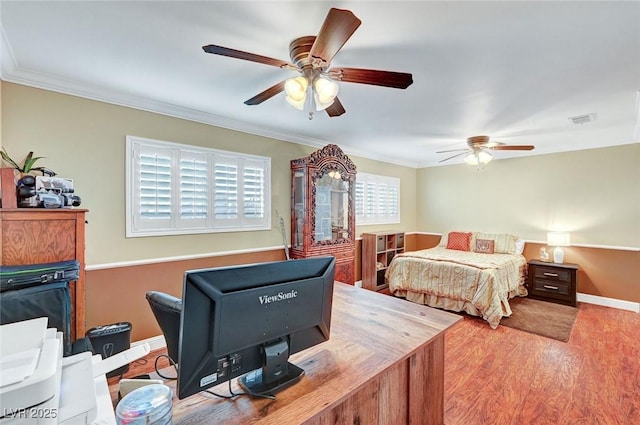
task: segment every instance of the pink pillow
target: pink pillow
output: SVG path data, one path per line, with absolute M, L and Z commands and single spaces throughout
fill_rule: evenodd
M 494 253 L 494 249 L 495 241 L 490 239 L 476 239 L 476 245 L 474 251 L 480 253 L 485 253 L 492 254 Z
M 448 235 L 448 239 L 446 248 L 449 249 L 465 251 L 470 251 L 470 243 L 472 232 L 467 233 L 463 232 L 450 232 Z

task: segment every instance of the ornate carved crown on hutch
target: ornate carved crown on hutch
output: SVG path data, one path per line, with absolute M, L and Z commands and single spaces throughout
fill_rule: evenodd
M 333 255 L 336 259 L 336 271 L 335 280 L 353 284 L 355 276 L 355 225 L 354 198 L 356 167 L 337 145 L 330 144 L 306 157 L 291 161 L 292 184 L 291 199 L 291 237 L 292 241 L 291 258 L 300 258 L 325 255 Z

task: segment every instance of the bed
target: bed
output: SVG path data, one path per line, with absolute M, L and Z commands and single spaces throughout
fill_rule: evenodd
M 515 243 L 519 240 L 514 235 L 471 232 L 449 232 L 447 244 L 433 248 L 399 254 L 394 257 L 386 271 L 385 278 L 393 295 L 421 304 L 457 312 L 463 311 L 471 315 L 478 316 L 486 320 L 493 329 L 497 327 L 502 317 L 510 316 L 512 312 L 508 300 L 518 296 L 527 296 L 527 290 L 525 286 L 527 266 L 526 259 L 521 255 L 524 243 Z M 459 233 L 463 234 L 461 243 L 456 243 L 460 238 Z

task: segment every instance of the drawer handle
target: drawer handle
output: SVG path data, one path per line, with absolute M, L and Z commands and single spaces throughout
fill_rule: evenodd
M 544 275 L 546 276 L 553 277 L 557 277 L 560 276 L 556 273 L 553 273 L 545 272 Z
M 559 289 L 559 287 L 550 285 L 544 285 L 545 290 L 546 289 L 550 289 L 557 290 Z

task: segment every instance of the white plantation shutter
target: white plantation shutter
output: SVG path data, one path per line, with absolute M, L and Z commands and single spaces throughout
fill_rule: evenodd
M 365 213 L 364 217 L 368 219 L 372 219 L 377 216 L 377 204 L 378 206 L 377 197 L 377 185 L 373 182 L 366 182 L 365 185 L 366 190 L 364 199 L 366 204 Z
M 177 234 L 270 229 L 270 158 L 176 144 L 127 136 L 127 237 Z
M 215 209 L 215 218 L 225 220 L 234 220 L 238 218 L 238 187 L 239 181 L 237 161 L 227 158 L 219 158 L 214 167 L 215 195 L 214 205 Z
M 160 154 L 140 153 L 139 162 L 138 178 L 140 183 L 139 196 L 139 203 L 140 213 L 143 218 L 150 219 L 171 219 L 171 159 L 170 155 L 159 153 Z
M 244 186 L 243 207 L 245 219 L 260 219 L 264 218 L 265 212 L 265 176 L 264 169 L 258 163 L 254 163 L 246 160 L 243 175 Z
M 181 152 L 179 160 L 179 213 L 180 227 L 199 227 L 206 226 L 208 215 L 209 181 L 208 164 L 206 156 L 199 153 Z
M 356 217 L 356 222 L 358 225 L 367 224 L 375 224 L 396 223 L 400 223 L 400 211 L 399 207 L 400 199 L 400 179 L 396 178 L 363 173 L 358 173 L 356 177 L 355 195 Z
M 364 202 L 364 197 L 365 191 L 363 182 L 357 179 L 356 178 L 355 187 L 355 211 L 356 217 L 365 215 L 364 210 L 365 203 Z
M 399 180 L 397 185 L 390 185 L 388 195 L 388 217 L 392 218 L 398 222 L 400 221 L 399 210 L 400 195 Z

